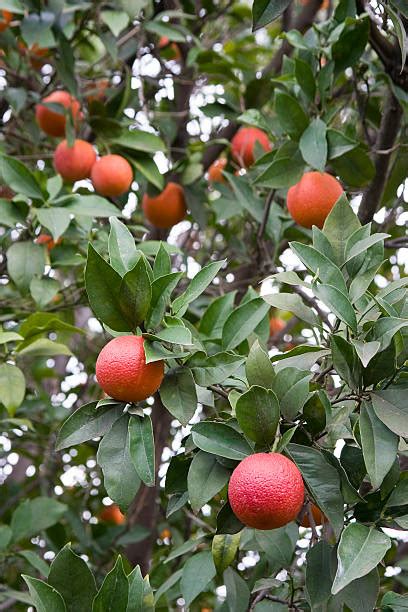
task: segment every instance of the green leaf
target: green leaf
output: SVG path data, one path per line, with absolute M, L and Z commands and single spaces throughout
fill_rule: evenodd
M 295 253 L 308 269 L 318 276 L 323 283 L 330 284 L 334 286 L 347 296 L 347 289 L 344 277 L 341 271 L 335 264 L 331 262 L 329 258 L 312 246 L 297 242 L 291 242 L 290 246 L 293 252 Z
M 124 405 L 116 403 L 98 407 L 97 402 L 91 402 L 80 407 L 72 414 L 68 418 L 63 424 L 58 434 L 56 444 L 56 450 L 59 451 L 64 449 L 104 435 L 111 428 L 113 424 L 122 414 Z
M 405 319 L 390 316 L 386 317 L 382 317 L 376 321 L 370 331 L 368 338 L 370 340 L 377 340 L 380 344 L 380 351 L 385 350 L 390 344 L 394 336 L 401 330 L 408 327 L 408 319 Z
M 385 390 L 375 392 L 371 394 L 372 405 L 377 416 L 389 429 L 398 435 L 408 438 L 408 406 L 406 400 L 406 388 L 391 387 Z
M 67 211 L 78 216 L 90 217 L 92 218 L 118 216 L 122 216 L 121 211 L 114 205 L 104 198 L 96 195 L 89 195 L 75 194 L 74 196 L 70 196 L 67 205 L 63 208 Z
M 57 591 L 46 583 L 38 579 L 22 574 L 22 578 L 27 584 L 33 604 L 38 612 L 63 612 L 67 612 L 67 610 L 63 599 Z
M 144 590 L 145 584 L 141 572 L 139 565 L 137 565 L 130 574 L 128 574 L 129 591 L 128 598 L 128 602 L 126 612 L 143 612 L 143 604 Z
M 141 130 L 125 130 L 120 137 L 113 140 L 113 143 L 125 148 L 143 152 L 146 153 L 155 153 L 159 151 L 166 152 L 166 147 L 161 138 L 154 134 Z
M 308 598 L 311 605 L 311 609 L 317 609 L 329 599 L 331 594 L 332 577 L 331 573 L 332 555 L 333 548 L 324 540 L 321 540 L 308 550 L 306 557 L 306 576 L 305 580 Z
M 123 417 L 114 423 L 112 427 L 105 435 L 99 445 L 97 456 L 97 461 L 101 468 L 104 476 L 104 483 L 106 491 L 110 498 L 124 510 L 128 508 L 135 496 L 140 486 L 140 481 L 133 464 L 129 449 L 128 418 Z
M 213 300 L 205 311 L 199 323 L 199 330 L 201 334 L 210 338 L 221 338 L 223 325 L 231 312 L 233 308 L 236 291 L 232 291 Z
M 246 436 L 258 444 L 268 447 L 274 440 L 280 416 L 278 399 L 274 391 L 258 386 L 253 386 L 240 396 L 237 402 L 235 410 L 237 419 L 240 426 Z
M 164 316 L 166 309 L 170 302 L 172 293 L 176 287 L 183 275 L 183 272 L 171 272 L 171 273 L 155 278 L 151 286 L 152 296 L 151 300 L 150 311 L 148 315 L 147 324 L 149 328 L 155 328 L 160 325 Z
M 256 340 L 251 347 L 248 357 L 245 364 L 245 370 L 249 386 L 250 385 L 257 385 L 271 390 L 275 376 L 275 370 L 267 353 L 261 346 L 258 340 Z
M 349 299 L 335 286 L 322 284 L 318 285 L 313 285 L 313 293 L 340 319 L 350 327 L 354 333 L 357 333 L 357 323 L 356 314 Z
M 0 225 L 12 228 L 17 224 L 26 225 L 26 215 L 23 215 L 21 211 L 14 202 L 4 199 L 0 199 Z
M 161 21 L 150 21 L 145 24 L 145 29 L 159 36 L 165 36 L 169 38 L 169 40 L 177 42 L 185 42 L 185 36 L 180 30 L 175 27 Z
M 47 338 L 40 338 L 28 343 L 26 342 L 24 346 L 18 347 L 18 355 L 23 356 L 49 356 L 61 355 L 72 356 L 72 351 L 64 344 L 52 341 Z
M 146 415 L 142 417 L 135 415 L 130 418 L 129 425 L 129 436 L 130 454 L 135 470 L 142 481 L 148 486 L 154 486 L 155 482 L 155 449 L 152 422 L 150 416 Z
M 336 203 L 330 212 L 325 222 L 323 232 L 330 242 L 333 248 L 335 255 L 335 262 L 337 266 L 341 266 L 344 262 L 345 247 L 348 239 L 354 231 L 360 227 L 360 223 L 357 217 L 353 211 L 344 193 Z
M 361 254 L 366 252 L 373 245 L 383 241 L 391 235 L 383 233 L 376 233 L 366 238 L 359 240 L 348 249 L 348 243 L 346 246 L 346 250 L 345 254 L 346 258 L 345 263 L 348 263 Z
M 164 176 L 160 172 L 156 164 L 152 158 L 148 155 L 139 154 L 133 153 L 130 161 L 135 168 L 154 186 L 161 191 L 165 188 Z M 141 247 L 139 244 L 139 248 L 141 251 Z M 155 242 L 154 240 L 149 242 Z
M 127 13 L 123 11 L 109 10 L 104 10 L 99 14 L 102 20 L 108 27 L 114 36 L 117 37 L 127 26 L 129 22 L 129 17 Z
M 254 181 L 254 184 L 273 189 L 278 189 L 287 188 L 297 183 L 301 178 L 304 171 L 304 163 L 299 154 L 291 158 L 286 157 L 274 159 L 271 164 L 267 165 L 263 171 L 258 175 Z
M 136 264 L 130 271 L 126 273 L 121 282 L 119 290 L 119 304 L 127 319 L 131 324 L 134 331 L 145 319 L 149 310 L 151 301 L 152 293 L 146 258 L 142 254 Z
M 265 553 L 267 557 L 271 574 L 274 573 L 285 567 L 289 567 L 292 562 L 298 536 L 298 526 L 293 522 L 281 528 L 270 530 L 255 530 L 255 541 L 258 545 Z
M 54 208 L 44 208 L 36 209 L 36 215 L 39 222 L 50 231 L 54 240 L 58 240 L 62 236 L 69 226 L 71 219 L 70 213 L 64 208 L 52 207 Z
M 308 372 L 302 371 L 296 368 L 286 367 L 278 371 L 275 379 L 273 388 L 279 401 L 281 413 L 289 420 L 293 420 L 299 412 L 301 412 L 309 397 L 309 383 L 312 375 Z
M 21 503 L 13 513 L 10 526 L 13 532 L 13 542 L 18 542 L 30 538 L 58 522 L 67 511 L 67 506 L 53 499 L 45 497 L 37 497 L 31 500 L 26 500 Z
M 197 408 L 197 397 L 195 383 L 191 370 L 185 368 L 180 369 L 171 370 L 166 374 L 159 391 L 162 402 L 167 409 L 175 418 L 179 420 L 182 425 L 186 426 L 194 415 Z
M 209 453 L 236 460 L 241 460 L 252 453 L 252 449 L 242 435 L 232 427 L 224 423 L 218 422 L 203 421 L 193 426 L 192 431 L 192 436 L 194 444 L 199 448 Z
M 39 556 L 33 551 L 29 550 L 21 550 L 18 554 L 22 557 L 44 577 L 48 577 L 50 569 L 49 565 Z
M 62 596 L 66 606 L 67 612 L 77 612 L 80 610 L 92 610 L 92 603 L 97 591 L 94 577 L 87 564 L 84 560 L 73 552 L 68 543 L 57 555 L 52 562 L 48 578 L 48 584 L 57 590 Z
M 12 417 L 23 402 L 25 396 L 26 386 L 25 376 L 21 370 L 16 366 L 8 363 L 0 364 L 0 403 L 4 405 L 10 417 Z
M 235 558 L 239 545 L 241 534 L 221 534 L 213 536 L 212 547 L 212 554 L 215 566 L 219 574 L 221 574 L 231 565 Z
M 194 511 L 198 512 L 202 506 L 214 497 L 225 485 L 228 481 L 230 472 L 220 464 L 215 456 L 200 450 L 194 457 L 189 469 L 187 481 L 188 483 L 188 491 L 191 505 Z
M 168 252 L 165 247 L 163 242 L 160 242 L 160 246 L 154 261 L 153 274 L 154 279 L 167 275 L 171 273 L 171 261 L 170 256 Z
M 330 342 L 332 353 L 333 364 L 336 371 L 342 379 L 346 382 L 350 389 L 356 389 L 360 388 L 362 372 L 355 350 L 353 349 L 353 345 L 340 335 L 332 334 Z
M 30 285 L 30 292 L 33 298 L 37 304 L 39 308 L 42 308 L 51 302 L 51 301 L 56 295 L 60 289 L 60 283 L 56 280 L 47 276 L 42 278 L 32 278 Z
M 8 525 L 0 525 L 0 551 L 7 549 L 8 545 L 9 545 L 12 538 L 12 531 Z
M 34 244 L 29 240 L 24 242 L 17 242 L 11 245 L 7 251 L 7 266 L 8 272 L 11 278 L 22 293 L 28 293 L 30 284 L 34 276 L 42 276 L 45 265 L 45 253 L 44 248 L 39 245 Z
M 191 368 L 195 379 L 196 383 L 204 387 L 209 385 L 221 383 L 235 373 L 238 368 L 246 361 L 244 357 L 225 352 L 217 353 L 209 357 L 202 352 L 197 352 L 187 360 L 186 365 Z
M 178 583 L 182 575 L 182 569 L 180 569 L 175 572 L 164 582 L 160 586 L 155 593 L 155 604 L 157 604 L 162 596 L 174 586 Z
M 272 294 L 264 295 L 262 299 L 266 301 L 270 305 L 283 310 L 288 310 L 294 314 L 297 317 L 313 326 L 320 326 L 319 320 L 313 311 L 303 303 L 302 299 L 299 295 L 290 293 L 282 293 L 278 294 Z
M 378 352 L 381 346 L 378 341 L 366 342 L 361 341 L 357 340 L 352 340 L 352 343 L 362 364 L 366 368 L 372 359 Z
M 112 268 L 90 244 L 88 250 L 88 256 L 85 271 L 85 283 L 90 305 L 97 318 L 101 319 L 112 330 L 125 332 L 131 330 L 131 323 L 126 321 L 121 308 L 119 296 L 122 280 L 118 273 Z
M 129 588 L 127 577 L 124 570 L 121 556 L 118 556 L 114 567 L 106 576 L 98 593 L 93 602 L 92 612 L 126 612 L 127 608 Z
M 323 512 L 330 522 L 336 535 L 339 535 L 343 527 L 343 500 L 340 488 L 340 479 L 337 471 L 333 466 L 328 464 L 321 453 L 315 449 L 297 444 L 289 444 L 287 447 L 289 454 L 300 470 L 307 487 Z
M 109 253 L 110 263 L 116 272 L 122 276 L 126 274 L 129 270 L 133 269 L 138 259 L 138 254 L 133 236 L 125 225 L 115 217 L 110 217 L 109 220 L 111 228 L 109 236 Z
M 365 464 L 373 489 L 379 488 L 394 462 L 397 455 L 399 436 L 394 433 L 386 426 L 382 422 L 377 416 L 369 402 L 363 402 L 360 412 L 360 428 L 361 442 Z
M 186 312 L 188 305 L 201 295 L 203 292 L 212 281 L 225 263 L 225 259 L 221 261 L 213 262 L 203 267 L 191 281 L 185 292 L 178 297 L 173 303 L 172 308 L 175 315 L 182 316 Z
M 331 162 L 331 166 L 344 182 L 351 187 L 358 187 L 360 188 L 368 185 L 375 175 L 375 167 L 367 151 L 363 146 L 359 145 L 359 146 L 338 157 Z
M 336 600 L 339 599 L 351 610 L 354 608 L 360 612 L 371 612 L 375 609 L 379 591 L 380 584 L 378 572 L 377 568 L 375 568 L 370 573 L 352 582 L 336 596 Z
M 224 350 L 229 350 L 235 348 L 249 336 L 257 327 L 269 311 L 269 306 L 265 303 L 264 298 L 258 297 L 247 302 L 235 308 L 225 321 L 222 332 L 222 342 Z
M 250 598 L 250 592 L 246 581 L 237 574 L 238 573 L 229 567 L 224 571 L 223 578 L 227 591 L 227 602 L 230 612 L 247 612 Z
M 294 139 L 298 140 L 309 125 L 309 120 L 307 115 L 302 107 L 296 99 L 288 94 L 281 91 L 278 91 L 275 95 L 275 109 L 281 129 Z
M 314 100 L 316 92 L 316 87 L 315 78 L 311 66 L 305 61 L 299 58 L 295 58 L 295 72 L 296 78 L 302 90 L 306 95 L 310 101 Z
M 359 19 L 352 19 L 348 20 L 346 26 L 341 33 L 338 39 L 332 46 L 332 57 L 335 62 L 335 67 L 338 72 L 343 71 L 350 66 L 355 66 L 367 45 L 370 26 L 369 18 L 364 17 Z
M 252 11 L 253 17 L 253 31 L 254 31 L 267 25 L 279 17 L 290 4 L 291 0 L 254 0 Z
M 2 155 L 0 158 L 0 173 L 3 178 L 3 182 L 14 191 L 30 198 L 43 200 L 44 196 L 42 189 L 34 176 L 26 167 L 22 162 L 14 158 Z
M 216 569 L 210 551 L 203 551 L 194 555 L 188 559 L 184 566 L 181 581 L 181 592 L 186 606 L 190 606 L 193 601 L 201 592 L 205 591 L 209 583 L 216 576 Z
M 383 533 L 358 523 L 352 523 L 345 528 L 341 536 L 337 552 L 338 562 L 338 568 L 332 588 L 332 593 L 337 594 L 345 587 L 354 580 L 366 575 L 378 565 L 391 545 L 391 539 Z
M 327 131 L 327 137 L 329 150 L 328 157 L 330 160 L 335 159 L 354 149 L 358 146 L 358 142 L 350 138 L 342 132 L 334 129 L 329 128 Z
M 303 158 L 308 165 L 317 170 L 323 172 L 325 168 L 327 160 L 328 147 L 326 137 L 327 125 L 319 118 L 315 118 L 305 130 L 302 135 L 299 142 L 299 148 L 303 157 Z
M 227 534 L 232 535 L 242 531 L 245 527 L 234 514 L 228 500 L 227 500 L 218 513 L 217 518 L 217 534 Z

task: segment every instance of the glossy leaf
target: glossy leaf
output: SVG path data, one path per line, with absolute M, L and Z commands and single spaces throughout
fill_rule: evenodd
M 67 612 L 67 608 L 61 595 L 53 587 L 38 579 L 22 574 L 22 578 L 26 583 L 28 587 L 32 601 L 35 607 L 37 612 L 62 612 Z
M 48 578 L 48 584 L 56 589 L 62 596 L 66 606 L 67 612 L 78 612 L 78 610 L 92 610 L 92 603 L 97 591 L 94 577 L 85 561 L 80 557 L 74 553 L 68 544 L 59 552 L 52 562 Z
M 235 308 L 225 321 L 222 332 L 222 342 L 224 350 L 229 350 L 233 349 L 243 342 L 256 328 L 268 312 L 269 308 L 262 298 L 258 297 Z
M 98 407 L 96 402 L 91 402 L 80 407 L 72 414 L 68 418 L 63 424 L 58 434 L 56 445 L 56 450 L 61 450 L 84 442 L 103 435 L 111 428 L 113 424 L 123 413 L 124 404 L 120 404 L 103 406 Z
M 108 244 L 110 261 L 111 266 L 122 276 L 123 276 L 136 265 L 138 254 L 133 236 L 125 225 L 114 216 L 109 218 L 109 220 L 111 227 Z
M 215 456 L 200 450 L 194 457 L 189 469 L 187 481 L 188 483 L 188 491 L 191 505 L 194 511 L 198 512 L 201 507 L 210 500 L 224 487 L 228 480 L 230 472 L 223 467 L 217 460 Z
M 249 390 L 242 394 L 238 400 L 235 409 L 237 419 L 241 428 L 246 436 L 258 444 L 265 446 L 271 445 L 274 439 L 279 421 L 279 404 L 278 399 L 274 391 L 257 386 L 252 386 Z
M 155 482 L 155 448 L 152 423 L 151 418 L 148 414 L 143 417 L 135 415 L 130 418 L 129 423 L 129 449 L 132 462 L 137 473 L 141 480 L 148 486 L 153 486 Z
M 406 400 L 406 388 L 391 387 L 385 390 L 380 390 L 371 394 L 371 399 L 374 411 L 379 419 L 392 431 L 398 435 L 408 437 L 408 406 Z
M 143 322 L 147 315 L 150 306 L 152 293 L 147 265 L 148 266 L 143 254 L 138 260 L 134 267 L 125 274 L 121 282 L 119 290 L 119 300 L 120 306 L 128 321 L 134 330 Z
M 373 488 L 376 489 L 380 487 L 385 477 L 391 468 L 396 458 L 399 440 L 399 436 L 392 432 L 377 416 L 370 403 L 364 401 L 360 411 L 360 431 L 363 454 L 368 474 Z
M 191 281 L 185 292 L 178 297 L 173 303 L 173 312 L 179 316 L 183 315 L 187 309 L 188 305 L 201 295 L 201 294 L 212 281 L 225 263 L 225 259 L 221 261 L 213 262 L 203 267 Z
M 299 148 L 306 163 L 316 170 L 323 172 L 326 165 L 328 149 L 326 137 L 327 125 L 319 118 L 315 118 L 305 130 L 302 135 L 299 142 Z
M 32 279 L 36 276 L 42 276 L 45 265 L 45 253 L 44 248 L 31 242 L 17 242 L 11 245 L 7 252 L 7 269 L 11 278 L 22 293 L 28 293 Z
M 164 405 L 175 418 L 179 420 L 182 425 L 186 426 L 193 416 L 197 408 L 197 396 L 194 379 L 191 370 L 184 368 L 183 369 L 171 370 L 166 374 L 159 391 L 161 399 Z
M 216 576 L 216 569 L 210 551 L 203 551 L 198 553 L 197 553 L 188 559 L 184 566 L 180 585 L 183 598 L 186 606 L 189 606 L 200 593 L 205 590 L 210 581 Z
M 13 543 L 30 538 L 58 522 L 67 511 L 67 506 L 53 499 L 45 497 L 35 497 L 37 498 L 24 500 L 16 509 L 13 513 L 10 526 L 13 533 Z
M 244 437 L 232 427 L 226 424 L 219 422 L 215 422 L 203 421 L 193 426 L 192 431 L 193 442 L 201 449 L 209 453 L 236 460 L 241 460 L 252 453 L 252 449 L 246 441 Z
M 118 557 L 114 567 L 106 576 L 93 602 L 92 612 L 126 612 L 127 608 L 129 588 L 128 581 L 124 570 L 121 556 Z

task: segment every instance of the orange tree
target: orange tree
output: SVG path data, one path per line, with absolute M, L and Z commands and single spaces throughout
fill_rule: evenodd
M 151 610 L 346 610 L 405 610 L 408 559 L 403 530 L 408 527 L 407 390 L 406 212 L 408 71 L 405 65 L 408 10 L 405 0 L 372 1 L 217 0 L 121 0 L 115 3 L 1 0 L 0 282 L 0 449 L 0 610 L 135 612 Z

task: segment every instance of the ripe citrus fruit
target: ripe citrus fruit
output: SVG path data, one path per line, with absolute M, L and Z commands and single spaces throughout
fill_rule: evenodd
M 169 182 L 161 193 L 155 197 L 151 197 L 147 194 L 143 195 L 142 205 L 144 213 L 148 221 L 153 225 L 159 228 L 165 229 L 170 228 L 184 219 L 186 212 L 186 207 L 183 187 L 173 182 Z
M 266 153 L 271 150 L 271 145 L 268 137 L 266 133 L 258 128 L 254 127 L 243 127 L 236 133 L 231 142 L 231 152 L 234 160 L 244 167 L 249 167 L 255 162 L 255 144 L 259 143 Z
M 314 520 L 316 526 L 321 526 L 326 519 L 324 515 L 320 509 L 314 504 L 310 504 L 311 510 Z M 307 508 L 300 523 L 302 527 L 309 528 L 311 527 L 309 516 Z
M 2 32 L 6 30 L 12 20 L 13 16 L 11 12 L 6 10 L 2 10 L 1 12 L 0 10 L 0 32 Z
M 96 161 L 96 153 L 91 144 L 83 140 L 76 139 L 72 147 L 69 146 L 67 141 L 63 140 L 57 147 L 54 153 L 54 166 L 57 172 L 61 175 L 63 179 L 69 182 L 73 182 L 84 179 L 89 177 L 93 166 Z
M 301 180 L 295 185 L 290 188 L 287 195 L 287 206 L 290 214 L 297 224 L 310 229 L 314 225 L 322 229 L 327 216 L 343 192 L 343 188 L 337 179 L 327 173 L 313 172 L 309 172 L 304 174 Z
M 133 179 L 133 171 L 131 166 L 125 158 L 119 155 L 111 154 L 102 157 L 96 161 L 92 168 L 91 175 L 91 180 L 96 191 L 103 196 L 112 197 L 116 197 L 124 194 L 130 189 Z
M 213 162 L 213 164 L 209 167 L 208 174 L 208 180 L 211 182 L 216 182 L 225 183 L 226 180 L 222 173 L 225 169 L 227 165 L 227 159 L 223 158 L 220 158 Z
M 66 118 L 64 114 L 57 112 L 46 106 L 42 103 L 59 104 L 70 112 L 75 122 L 79 120 L 81 115 L 80 108 L 80 103 L 72 96 L 68 92 L 59 90 L 54 92 L 42 100 L 42 102 L 36 105 L 36 119 L 39 126 L 46 134 L 56 137 L 63 137 L 65 134 Z
M 116 525 L 120 525 L 124 524 L 126 520 L 125 517 L 116 504 L 111 505 L 106 507 L 100 514 L 100 519 L 103 521 L 116 524 Z
M 35 243 L 41 245 L 46 245 L 48 250 L 49 251 L 50 251 L 62 242 L 62 239 L 60 238 L 56 241 L 53 240 L 52 236 L 51 236 L 47 234 L 41 234 L 35 239 Z
M 270 336 L 272 337 L 279 333 L 286 327 L 286 323 L 283 319 L 276 317 L 274 317 L 270 319 Z
M 101 388 L 111 397 L 117 400 L 127 402 L 136 402 L 141 401 L 154 394 L 160 386 L 164 375 L 164 361 L 158 361 L 146 364 L 144 348 L 144 339 L 139 336 L 128 335 L 114 338 L 101 350 L 96 363 L 96 377 Z
M 304 486 L 301 474 L 296 465 L 286 457 L 278 453 L 258 453 L 246 457 L 235 469 L 231 477 L 228 490 L 228 496 L 232 510 L 239 520 L 245 525 L 257 529 L 266 530 L 278 528 L 294 520 L 297 516 L 302 506 L 304 499 Z
M 163 50 L 170 51 L 168 58 L 177 61 L 181 59 L 181 54 L 179 46 L 174 42 L 170 42 L 170 39 L 166 36 L 161 36 L 159 40 L 158 48 Z

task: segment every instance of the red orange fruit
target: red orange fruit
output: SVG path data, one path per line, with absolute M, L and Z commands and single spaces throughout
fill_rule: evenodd
M 122 195 L 129 190 L 133 181 L 133 171 L 131 166 L 125 158 L 119 155 L 111 154 L 99 158 L 92 167 L 91 178 L 95 190 L 101 195 L 109 197 L 117 197 Z
M 61 175 L 63 179 L 69 182 L 73 182 L 87 178 L 90 176 L 92 168 L 96 160 L 96 153 L 91 144 L 83 140 L 78 139 L 74 141 L 73 146 L 69 146 L 66 140 L 62 141 L 57 147 L 54 153 L 54 166 L 57 172 Z
M 249 167 L 255 162 L 255 146 L 258 142 L 266 153 L 272 148 L 267 134 L 259 128 L 253 127 L 244 127 L 239 129 L 232 139 L 231 144 L 231 153 L 235 161 L 243 167 Z
M 72 95 L 65 91 L 59 90 L 54 92 L 41 101 L 43 102 L 36 105 L 36 119 L 39 126 L 46 134 L 56 137 L 61 137 L 65 136 L 66 119 L 65 115 L 57 112 L 46 106 L 43 103 L 58 104 L 62 106 L 70 112 L 71 112 L 75 123 L 80 119 L 80 103 Z
M 172 227 L 184 219 L 186 212 L 186 206 L 183 187 L 173 182 L 169 182 L 161 193 L 157 197 L 152 197 L 147 194 L 143 195 L 142 205 L 144 213 L 148 221 L 156 227 L 164 229 Z
M 301 180 L 295 185 L 290 188 L 287 195 L 287 204 L 288 210 L 295 222 L 304 227 L 310 228 L 314 225 L 320 228 L 322 228 L 327 217 L 336 202 L 343 193 L 343 188 L 337 179 L 325 172 L 309 172 L 304 174 Z

